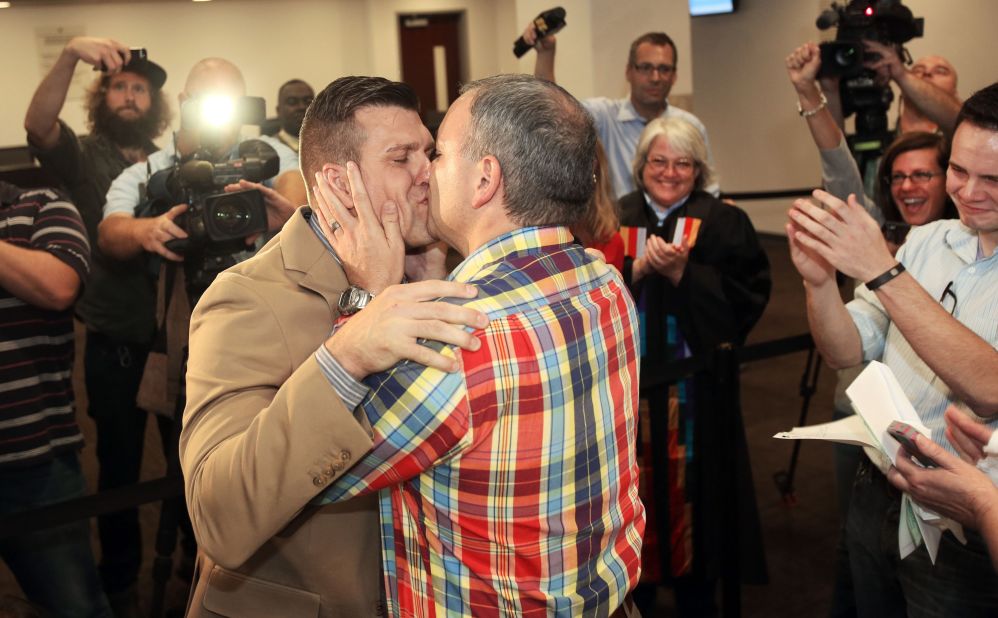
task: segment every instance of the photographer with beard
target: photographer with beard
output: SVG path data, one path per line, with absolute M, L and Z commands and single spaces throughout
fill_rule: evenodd
M 158 149 L 153 142 L 170 124 L 170 110 L 162 89 L 167 76 L 163 69 L 147 59 L 133 58 L 128 46 L 113 40 L 89 37 L 76 37 L 69 42 L 35 92 L 25 118 L 29 147 L 43 168 L 52 173 L 70 193 L 82 216 L 92 245 L 96 245 L 96 229 L 101 219 L 104 197 L 112 180 L 129 165 L 146 160 L 147 156 Z M 81 138 L 59 117 L 76 67 L 80 60 L 103 71 L 88 90 L 85 102 L 91 134 Z
M 105 195 L 113 180 L 130 165 L 146 161 L 158 148 L 151 142 L 170 125 L 170 110 L 162 90 L 167 74 L 160 66 L 146 59 L 134 57 L 127 46 L 111 39 L 80 37 L 71 39 L 35 93 L 24 120 L 30 147 L 42 166 L 60 180 L 78 208 L 90 240 L 93 267 L 83 295 L 76 304 L 76 314 L 87 328 L 84 362 L 89 415 L 95 420 L 97 432 L 97 457 L 100 465 L 98 489 L 105 490 L 137 482 L 145 433 L 146 414 L 136 406 L 135 397 L 153 335 L 153 318 L 143 319 L 142 306 L 154 307 L 155 290 L 146 273 L 144 260 L 119 261 L 106 256 L 97 248 L 97 228 L 102 217 Z M 137 508 L 99 516 L 102 582 L 117 616 L 137 615 L 135 585 L 140 564 L 141 540 Z M 91 135 L 81 138 L 59 117 L 77 64 L 82 61 L 102 70 L 85 97 Z

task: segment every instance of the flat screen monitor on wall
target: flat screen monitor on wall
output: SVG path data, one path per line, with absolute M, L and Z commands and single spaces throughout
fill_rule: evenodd
M 736 8 L 737 0 L 689 0 L 690 12 L 691 16 L 697 16 L 721 14 L 734 12 Z

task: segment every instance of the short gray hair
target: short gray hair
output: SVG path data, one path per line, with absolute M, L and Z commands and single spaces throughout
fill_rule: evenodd
M 643 172 L 647 162 L 647 156 L 655 139 L 660 137 L 666 140 L 672 149 L 694 161 L 697 174 L 694 189 L 701 190 L 714 182 L 715 173 L 707 158 L 707 147 L 703 135 L 698 128 L 689 122 L 680 118 L 671 117 L 669 118 L 656 118 L 647 124 L 641 135 L 632 164 L 633 178 L 638 188 L 644 191 Z
M 592 118 L 575 98 L 557 84 L 525 75 L 498 75 L 466 84 L 460 92 L 472 95 L 469 129 L 462 146 L 461 155 L 475 161 L 492 154 L 499 162 L 505 187 L 505 200 L 508 214 L 513 221 L 522 226 L 571 225 L 585 213 L 594 190 L 594 174 L 596 133 Z

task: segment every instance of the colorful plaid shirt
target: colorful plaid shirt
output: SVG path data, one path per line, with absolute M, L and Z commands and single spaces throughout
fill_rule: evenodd
M 475 333 L 483 345 L 475 353 L 447 347 L 443 353 L 459 358 L 461 370 L 451 374 L 406 361 L 366 381 L 372 390 L 361 405 L 374 429 L 374 450 L 318 498 L 324 504 L 380 489 L 383 554 L 389 609 L 394 616 L 540 615 L 607 616 L 638 581 L 645 510 L 638 497 L 638 472 L 635 455 L 638 390 L 637 325 L 633 301 L 617 273 L 573 244 L 567 228 L 526 228 L 503 235 L 473 253 L 449 277 L 476 285 L 479 297 L 462 303 L 488 314 L 490 326 Z

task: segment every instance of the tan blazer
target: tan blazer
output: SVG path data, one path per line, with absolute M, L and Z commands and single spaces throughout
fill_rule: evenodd
M 200 549 L 188 616 L 351 617 L 381 615 L 380 547 L 376 499 L 373 495 L 340 505 L 313 507 L 309 502 L 372 447 L 369 424 L 346 409 L 322 372 L 313 354 L 330 334 L 340 291 L 348 285 L 343 272 L 309 227 L 307 207 L 297 211 L 278 236 L 252 258 L 220 274 L 194 310 L 191 325 L 186 407 L 180 445 L 188 506 Z

